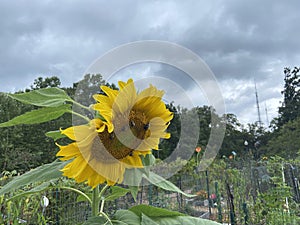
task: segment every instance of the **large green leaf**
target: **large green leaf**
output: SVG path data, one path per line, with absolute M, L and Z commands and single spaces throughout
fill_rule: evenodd
M 73 101 L 63 90 L 55 87 L 51 88 L 46 88 L 32 91 L 24 93 L 18 94 L 9 94 L 10 97 L 24 103 L 38 106 L 47 107 L 57 107 L 63 105 L 67 101 Z
M 25 191 L 19 194 L 15 195 L 8 200 L 11 200 L 16 199 L 24 196 L 40 192 L 45 190 L 48 189 L 51 184 L 54 180 L 50 181 L 44 182 L 37 186 L 27 191 Z
M 149 176 L 144 176 L 147 180 L 158 187 L 162 188 L 162 189 L 175 192 L 180 193 L 187 197 L 193 197 L 197 196 L 195 195 L 188 194 L 179 189 L 177 186 L 170 182 L 166 180 L 162 177 L 150 171 Z
M 111 189 L 111 193 L 104 199 L 107 201 L 111 201 L 116 199 L 125 195 L 129 192 L 131 191 L 128 189 L 123 188 L 118 186 L 112 186 Z
M 141 224 L 140 222 L 141 220 L 139 216 L 138 216 L 134 213 L 130 211 L 126 210 L 118 210 L 115 214 L 113 218 L 113 224 L 117 224 L 132 225 L 136 225 Z
M 82 224 L 83 225 L 97 225 L 104 224 L 108 221 L 103 217 L 97 216 L 93 217 L 87 218 L 89 219 Z
M 203 219 L 189 216 L 180 216 L 176 217 L 164 217 L 150 218 L 159 224 L 160 225 L 219 225 L 221 224 L 210 220 Z
M 16 117 L 6 122 L 0 124 L 0 127 L 6 127 L 18 125 L 23 124 L 36 124 L 45 122 L 56 119 L 57 118 L 61 116 L 66 112 L 70 112 L 72 106 L 68 104 L 57 107 L 46 108 L 42 108 L 35 110 L 33 110 L 22 115 Z
M 154 221 L 150 218 L 148 217 L 144 214 L 142 214 L 142 216 L 141 225 L 160 225 Z
M 124 176 L 124 180 L 123 183 L 129 186 L 139 186 L 142 180 L 142 178 L 144 175 L 149 176 L 150 168 L 150 166 L 154 164 L 155 160 L 155 158 L 152 154 L 148 154 L 145 156 L 141 156 L 141 159 L 145 167 L 143 168 L 138 168 L 126 169 Z
M 139 189 L 139 187 L 137 186 L 128 186 L 128 187 L 130 190 L 131 194 L 134 199 L 135 203 L 137 200 L 137 196 Z
M 114 225 L 172 225 L 220 225 L 219 223 L 212 221 L 208 220 L 184 215 L 178 212 L 171 211 L 159 208 L 154 209 L 148 206 L 135 206 L 128 210 L 118 210 L 114 216 L 112 221 Z
M 49 164 L 46 164 L 31 170 L 24 174 L 20 176 L 14 177 L 10 182 L 3 186 L 0 190 L 0 195 L 11 192 L 23 186 L 28 185 L 32 183 L 49 181 L 52 180 L 60 178 L 62 174 L 61 169 L 70 161 L 61 162 L 63 161 L 55 161 Z
M 172 211 L 165 209 L 152 206 L 146 205 L 138 205 L 130 208 L 129 210 L 133 212 L 140 217 L 143 215 L 141 214 L 143 214 L 149 217 L 171 217 L 177 216 L 181 216 L 185 215 L 179 212 L 173 211 Z
M 131 186 L 139 186 L 141 182 L 143 175 L 145 172 L 143 168 L 134 168 L 130 169 L 126 169 L 124 176 L 124 181 L 122 182 L 126 185 Z

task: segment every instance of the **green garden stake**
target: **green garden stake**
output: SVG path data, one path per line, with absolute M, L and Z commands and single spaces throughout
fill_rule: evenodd
M 222 209 L 221 205 L 220 194 L 218 188 L 218 182 L 215 182 L 215 186 L 216 198 L 218 213 L 218 222 L 222 222 Z
M 247 207 L 247 203 L 243 203 L 244 218 L 245 225 L 248 225 L 248 221 L 249 217 L 248 212 L 249 214 Z
M 154 204 L 152 202 L 153 188 L 152 184 L 149 184 L 148 189 L 148 197 L 149 205 L 150 205 Z
M 210 195 L 209 184 L 208 171 L 207 170 L 205 171 L 206 177 L 207 192 L 208 199 L 209 205 L 208 203 L 209 211 L 209 219 L 211 216 L 211 202 Z
M 231 225 L 236 225 L 236 218 L 234 208 L 233 194 L 231 192 L 230 187 L 228 183 L 226 183 L 227 194 L 228 198 L 228 202 L 230 210 L 230 217 Z
M 230 217 L 231 225 L 235 225 L 235 217 L 233 212 L 231 210 L 230 213 Z

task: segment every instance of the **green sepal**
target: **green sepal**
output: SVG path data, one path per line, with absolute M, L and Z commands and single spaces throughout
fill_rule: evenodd
M 57 131 L 50 131 L 44 134 L 48 137 L 51 138 L 55 141 L 59 139 L 67 137 L 63 134 L 62 134 L 60 130 L 55 130 Z
M 139 190 L 139 186 L 128 186 L 128 187 L 130 190 L 130 192 L 135 202 L 137 201 L 137 195 Z

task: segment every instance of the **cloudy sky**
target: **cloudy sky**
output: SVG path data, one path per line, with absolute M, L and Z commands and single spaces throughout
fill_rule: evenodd
M 267 0 L 261 1 L 257 0 L 247 1 L 238 0 L 184 1 L 135 1 L 131 0 L 123 1 L 53 1 L 49 0 L 41 1 L 22 1 L 0 1 L 0 92 L 14 92 L 30 86 L 36 77 L 57 75 L 62 80 L 62 86 L 69 86 L 81 79 L 88 66 L 97 58 L 112 49 L 120 45 L 135 41 L 150 40 L 159 40 L 172 42 L 183 46 L 191 50 L 204 60 L 214 74 L 221 89 L 228 113 L 234 113 L 242 123 L 255 122 L 257 118 L 257 111 L 255 101 L 255 82 L 257 87 L 260 103 L 262 122 L 267 123 L 265 108 L 267 108 L 269 122 L 277 113 L 277 109 L 282 96 L 280 92 L 283 88 L 283 68 L 299 66 L 300 60 L 299 24 L 300 18 L 300 1 L 296 0 L 287 1 Z M 173 79 L 180 82 L 184 92 L 193 98 L 197 98 L 198 90 L 192 86 L 185 80 L 183 72 L 166 65 L 149 64 L 130 66 L 118 74 L 125 79 L 134 74 L 139 74 L 145 76 L 157 74 Z M 197 104 L 201 105 L 199 98 Z

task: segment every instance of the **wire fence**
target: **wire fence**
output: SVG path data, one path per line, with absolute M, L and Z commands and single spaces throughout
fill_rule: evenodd
M 185 174 L 177 174 L 169 180 L 186 193 L 196 195 L 192 198 L 186 197 L 182 194 L 164 190 L 153 185 L 140 186 L 136 201 L 135 201 L 130 193 L 116 200 L 106 202 L 104 210 L 112 216 L 118 209 L 127 209 L 135 205 L 141 204 L 145 204 L 182 212 L 189 215 L 204 218 L 208 218 L 217 221 L 230 224 L 250 224 L 250 217 L 254 215 L 251 211 L 258 200 L 260 194 L 265 193 L 274 187 L 266 167 L 263 165 L 251 165 L 249 168 L 245 166 L 238 170 L 204 171 Z M 46 224 L 55 225 L 82 224 L 91 214 L 91 208 L 88 202 L 82 200 L 77 193 L 69 190 L 55 188 L 38 195 L 36 194 L 30 197 L 28 201 L 33 201 L 33 198 L 37 199 L 41 199 L 42 195 L 46 195 L 50 203 L 48 207 L 43 211 L 40 205 L 33 205 L 32 208 L 19 207 L 19 218 L 20 223 L 29 224 L 39 224 L 41 220 L 40 215 L 42 214 Z M 290 203 L 300 204 L 299 181 L 299 165 L 295 165 L 287 164 L 282 167 L 282 180 L 288 188 L 291 194 Z

